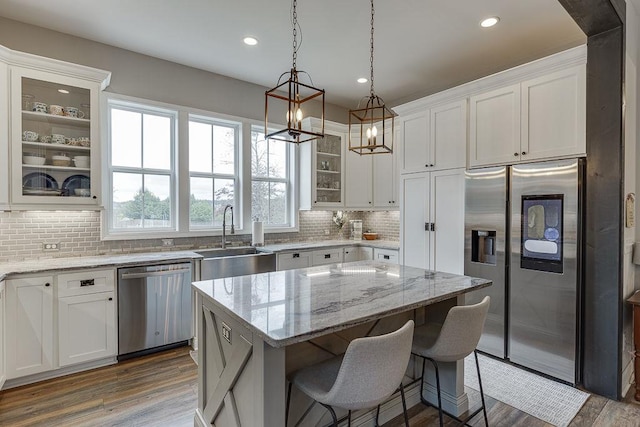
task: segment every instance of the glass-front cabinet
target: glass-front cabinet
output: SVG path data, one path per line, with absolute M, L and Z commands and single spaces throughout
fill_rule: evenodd
M 33 204 L 63 208 L 101 206 L 100 168 L 99 92 L 107 84 L 110 74 L 85 67 L 61 63 L 65 71 L 73 71 L 72 75 L 65 75 L 58 70 L 49 72 L 25 67 L 11 67 L 10 111 L 12 122 L 10 141 L 12 156 L 11 204 L 16 206 Z M 88 79 L 75 77 L 84 74 L 88 75 Z M 52 61 L 52 66 L 60 65 L 59 61 Z
M 344 207 L 344 133 L 325 129 L 325 137 L 317 140 L 300 144 L 300 209 L 328 209 Z

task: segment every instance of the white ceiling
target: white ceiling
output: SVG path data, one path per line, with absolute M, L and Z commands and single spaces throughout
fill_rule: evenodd
M 291 67 L 292 56 L 291 0 L 0 0 L 0 16 L 36 25 L 269 87 L 274 86 L 279 76 Z M 392 105 L 426 95 L 584 43 L 587 39 L 557 0 L 375 0 L 375 92 Z M 303 37 L 298 56 L 298 69 L 308 71 L 316 86 L 326 89 L 328 102 L 352 108 L 369 90 L 369 85 L 356 84 L 356 78 L 369 75 L 370 3 L 366 0 L 298 0 L 298 17 Z M 501 17 L 499 25 L 489 29 L 479 27 L 480 19 L 494 15 Z M 244 45 L 242 40 L 247 34 L 259 38 L 259 45 L 252 47 Z

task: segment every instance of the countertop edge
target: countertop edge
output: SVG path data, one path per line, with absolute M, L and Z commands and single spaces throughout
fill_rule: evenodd
M 275 348 L 279 348 L 305 341 L 325 335 L 330 332 L 331 333 L 337 332 L 375 320 L 380 317 L 384 317 L 418 308 L 450 299 L 471 292 L 487 287 L 492 285 L 492 281 L 485 279 L 479 279 L 485 282 L 476 284 L 469 288 L 453 292 L 451 294 L 439 296 L 409 304 L 403 307 L 395 308 L 378 313 L 374 316 L 367 316 L 350 321 L 340 325 L 324 328 L 308 333 L 299 335 L 295 337 L 278 340 L 271 337 L 266 334 L 258 328 L 223 305 L 218 303 L 214 298 L 196 287 L 192 286 L 192 288 L 208 301 L 240 323 L 246 328 L 265 342 Z

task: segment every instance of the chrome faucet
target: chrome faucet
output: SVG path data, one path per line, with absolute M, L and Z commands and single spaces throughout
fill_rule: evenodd
M 222 249 L 226 248 L 226 215 L 227 209 L 231 209 L 231 225 L 230 234 L 235 234 L 234 226 L 233 213 L 233 206 L 229 204 L 227 204 L 224 208 L 223 214 L 222 233 Z

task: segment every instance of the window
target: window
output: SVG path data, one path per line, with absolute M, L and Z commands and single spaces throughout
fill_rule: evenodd
M 251 214 L 252 218 L 262 221 L 266 227 L 289 227 L 291 223 L 291 213 L 290 156 L 291 156 L 289 144 L 283 141 L 271 140 L 265 140 L 263 128 L 252 127 L 251 138 L 251 177 L 252 183 L 251 199 L 252 207 Z
M 240 123 L 222 122 L 203 117 L 191 116 L 189 122 L 189 169 L 190 191 L 189 214 L 191 229 L 218 228 L 222 226 L 222 216 L 226 205 L 237 207 L 236 191 L 238 180 L 237 158 L 236 154 L 240 133 Z M 240 210 L 236 208 L 234 216 Z
M 175 229 L 175 207 L 174 203 L 175 185 L 175 169 L 174 164 L 175 134 L 177 115 L 175 111 L 157 109 L 132 103 L 111 100 L 108 105 L 109 121 L 108 129 L 109 149 L 110 210 L 109 227 L 113 232 L 124 231 L 129 232 L 134 231 Z

